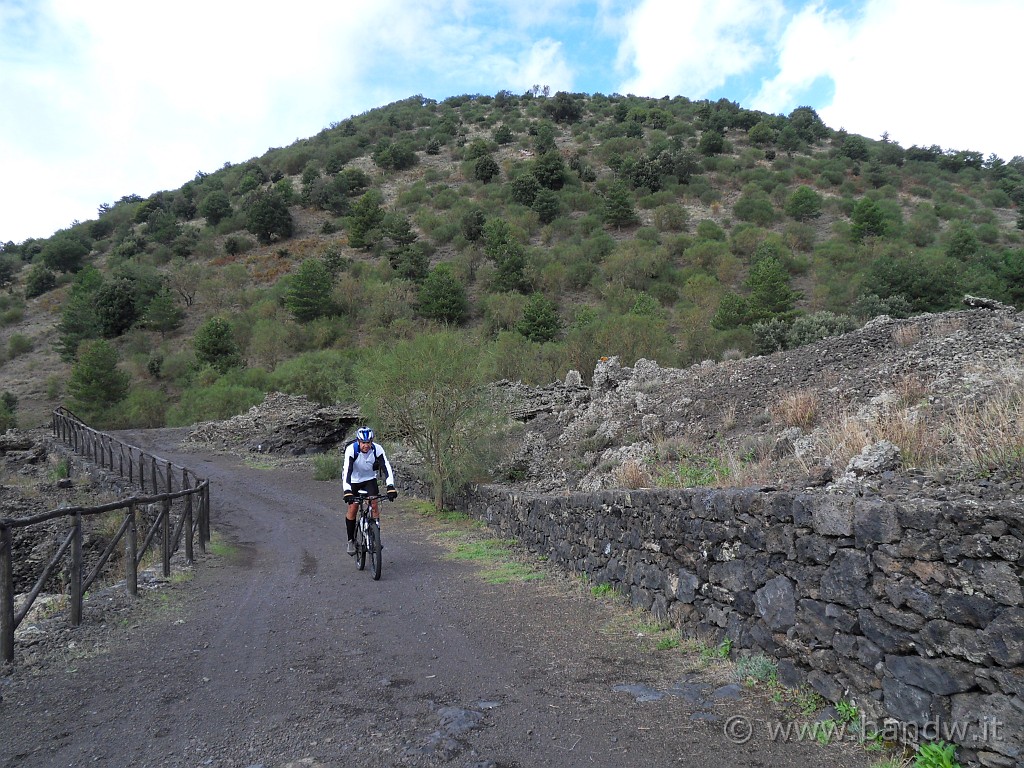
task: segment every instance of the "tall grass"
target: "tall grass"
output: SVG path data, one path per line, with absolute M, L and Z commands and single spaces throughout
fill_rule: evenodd
M 1024 384 L 1017 382 L 1003 384 L 992 396 L 983 402 L 973 402 L 962 404 L 956 408 L 947 427 L 947 434 L 965 460 L 976 469 L 984 471 L 998 467 L 1024 469 Z

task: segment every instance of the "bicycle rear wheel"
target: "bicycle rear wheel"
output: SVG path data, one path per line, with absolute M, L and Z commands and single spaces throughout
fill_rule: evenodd
M 370 554 L 372 574 L 375 581 L 381 579 L 382 557 L 382 549 L 379 528 L 374 524 L 369 524 L 367 531 L 367 548 Z

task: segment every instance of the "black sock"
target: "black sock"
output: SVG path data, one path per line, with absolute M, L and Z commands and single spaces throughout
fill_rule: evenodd
M 355 520 L 350 520 L 346 518 L 346 525 L 348 540 L 351 541 L 354 539 L 356 522 Z

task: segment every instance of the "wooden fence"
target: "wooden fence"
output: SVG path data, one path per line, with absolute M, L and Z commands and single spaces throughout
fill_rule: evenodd
M 144 494 L 94 507 L 67 507 L 24 518 L 0 518 L 0 661 L 14 661 L 14 633 L 60 562 L 70 549 L 70 618 L 73 626 L 81 624 L 84 594 L 96 579 L 119 542 L 125 539 L 125 571 L 126 589 L 132 596 L 138 592 L 138 569 L 145 555 L 158 536 L 164 577 L 171 575 L 171 556 L 184 542 L 186 563 L 194 562 L 194 540 L 203 554 L 210 539 L 210 506 L 209 481 L 198 477 L 190 470 L 154 456 L 88 426 L 67 409 L 60 407 L 52 413 L 53 434 L 80 455 L 138 485 Z M 59 518 L 70 518 L 70 529 L 17 612 L 15 608 L 13 573 L 13 529 L 41 524 Z M 124 521 L 88 574 L 83 556 L 83 517 L 124 509 Z M 158 504 L 156 516 L 139 547 L 137 526 L 140 506 Z

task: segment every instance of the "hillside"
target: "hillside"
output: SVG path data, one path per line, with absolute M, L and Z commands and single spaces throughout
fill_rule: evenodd
M 481 377 L 542 385 L 580 370 L 587 385 L 596 360 L 609 356 L 628 368 L 643 358 L 666 368 L 762 355 L 853 330 L 878 314 L 901 317 L 955 309 L 966 292 L 1017 305 L 1024 295 L 1020 205 L 1024 202 L 1024 158 L 1002 159 L 964 150 L 902 146 L 886 137 L 876 141 L 827 126 L 806 106 L 786 116 L 758 113 L 734 103 L 558 93 L 454 97 L 441 102 L 414 97 L 336 123 L 313 137 L 192 179 L 178 189 L 103 205 L 99 216 L 47 239 L 5 244 L 0 255 L 9 290 L 0 299 L 1 389 L 17 400 L 16 422 L 32 427 L 63 401 L 99 425 L 142 427 L 185 425 L 242 412 L 276 389 L 327 403 L 362 396 L 353 373 L 366 351 L 446 327 L 456 327 L 479 344 Z M 73 375 L 84 351 L 101 339 L 126 379 L 97 389 L 123 395 L 109 402 Z

